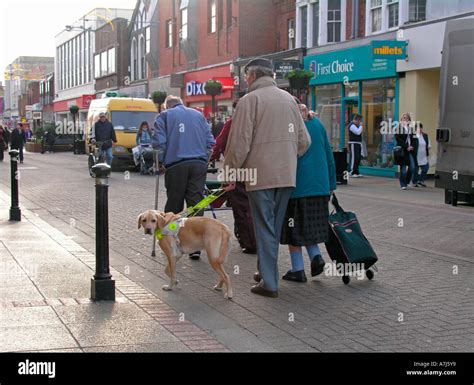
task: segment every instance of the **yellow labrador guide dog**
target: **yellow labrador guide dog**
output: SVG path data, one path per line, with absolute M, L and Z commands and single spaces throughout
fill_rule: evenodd
M 170 278 L 170 284 L 163 286 L 163 290 L 172 290 L 178 283 L 176 275 L 176 265 L 178 260 L 185 254 L 189 254 L 199 250 L 206 250 L 209 262 L 212 267 L 217 273 L 219 277 L 219 282 L 214 286 L 214 290 L 221 291 L 224 285 L 226 290 L 224 297 L 230 299 L 234 296 L 229 276 L 225 271 L 223 265 L 229 252 L 231 232 L 228 227 L 215 219 L 203 217 L 198 217 L 182 218 L 179 214 L 167 213 L 154 210 L 149 210 L 139 215 L 138 220 L 138 229 L 144 227 L 144 233 L 150 235 L 156 235 L 159 242 L 160 247 L 168 259 L 168 264 L 165 270 L 166 275 Z

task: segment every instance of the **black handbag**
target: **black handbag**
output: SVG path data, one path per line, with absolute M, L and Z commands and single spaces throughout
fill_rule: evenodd
M 405 150 L 403 147 L 399 146 L 395 146 L 393 150 L 393 154 L 394 162 L 395 165 L 402 165 L 404 164 L 405 154 Z

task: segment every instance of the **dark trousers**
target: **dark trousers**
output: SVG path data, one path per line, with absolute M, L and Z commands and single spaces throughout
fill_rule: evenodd
M 172 212 L 177 214 L 183 211 L 185 201 L 188 207 L 193 206 L 200 202 L 204 197 L 203 193 L 204 191 L 207 173 L 207 164 L 203 162 L 187 162 L 172 167 L 166 170 L 165 177 L 165 184 L 167 192 L 167 201 L 165 207 L 165 212 Z M 204 211 L 201 211 L 197 216 L 202 216 Z
M 350 144 L 351 154 L 351 173 L 355 175 L 359 175 L 359 167 L 361 160 L 362 143 L 352 143 Z
M 408 163 L 410 164 L 400 165 L 400 176 L 399 178 L 401 187 L 407 187 L 410 182 L 414 183 L 415 185 L 417 181 L 416 178 L 417 178 L 416 171 L 417 166 L 416 161 L 414 155 L 410 152 L 408 155 Z
M 254 225 L 248 196 L 245 188 L 245 184 L 237 181 L 235 190 L 233 190 L 227 193 L 227 198 L 232 208 L 234 219 L 234 227 L 236 231 L 236 235 L 242 248 L 251 249 L 256 249 L 256 242 Z

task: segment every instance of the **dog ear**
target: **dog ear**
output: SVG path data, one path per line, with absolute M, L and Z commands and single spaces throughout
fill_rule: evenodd
M 139 215 L 138 218 L 138 228 L 139 230 L 142 226 L 142 223 L 143 213 Z
M 154 213 L 157 223 L 157 228 L 161 229 L 165 227 L 167 222 L 164 216 L 164 213 L 163 213 L 159 211 L 155 211 Z

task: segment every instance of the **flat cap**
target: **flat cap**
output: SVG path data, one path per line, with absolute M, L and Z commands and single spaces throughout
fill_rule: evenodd
M 273 72 L 274 68 L 273 63 L 271 60 L 263 58 L 256 58 L 251 60 L 250 60 L 244 68 L 244 71 L 247 72 L 248 68 L 252 66 L 259 66 L 267 68 L 272 70 Z

